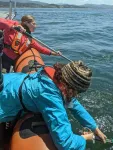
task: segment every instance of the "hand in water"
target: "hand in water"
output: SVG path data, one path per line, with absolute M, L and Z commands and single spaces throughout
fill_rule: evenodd
M 95 132 L 94 130 L 95 135 L 96 135 L 105 143 L 106 143 L 106 139 L 107 139 L 106 135 L 102 133 L 102 131 L 98 128 L 96 128 Z
M 106 139 L 107 139 L 106 135 L 103 134 L 102 131 L 101 132 L 99 128 L 96 128 L 94 132 L 94 134 L 90 129 L 86 128 L 83 128 L 85 129 L 85 132 L 82 132 L 82 136 L 87 140 L 93 140 L 94 141 L 96 139 L 103 141 L 105 143 L 106 143 Z M 86 129 L 87 129 L 87 133 L 86 130 Z
M 91 132 L 82 132 L 84 133 L 80 136 L 82 136 L 87 140 L 93 140 L 94 136 L 95 135 Z

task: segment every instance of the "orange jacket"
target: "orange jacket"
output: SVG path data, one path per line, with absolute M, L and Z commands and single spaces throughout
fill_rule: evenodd
M 28 38 L 26 38 L 25 43 L 24 41 L 23 46 L 21 43 L 23 35 L 22 33 L 18 32 L 17 32 L 14 38 L 12 43 L 11 48 L 14 52 L 20 55 L 27 50 L 31 48 L 31 46 L 30 46 L 32 42 L 32 39 Z
M 10 28 L 13 26 L 16 26 L 20 24 L 18 23 L 20 22 L 12 20 L 8 20 L 1 18 L 0 19 L 0 30 L 3 30 L 4 32 L 4 43 L 8 45 L 12 45 L 13 40 L 16 34 L 16 31 Z M 45 47 L 42 46 L 34 40 L 32 38 L 32 41 L 30 45 L 30 47 L 37 49 L 39 52 L 44 54 L 49 55 L 51 54 L 51 51 Z M 15 60 L 19 55 L 19 54 L 14 52 L 14 51 L 7 48 L 4 48 L 3 52 L 10 58 L 13 60 Z M 21 47 L 25 41 L 26 41 L 27 37 L 26 35 L 23 35 L 22 38 L 20 45 Z

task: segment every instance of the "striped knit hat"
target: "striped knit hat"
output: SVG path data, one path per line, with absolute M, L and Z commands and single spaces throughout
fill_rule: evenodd
M 74 89 L 76 89 L 79 93 L 84 92 L 87 90 L 90 84 L 91 76 L 92 76 L 92 72 L 88 67 L 84 65 L 82 61 L 74 61 L 70 63 L 69 63 L 62 68 L 62 76 L 64 80 L 67 84 L 68 85 Z

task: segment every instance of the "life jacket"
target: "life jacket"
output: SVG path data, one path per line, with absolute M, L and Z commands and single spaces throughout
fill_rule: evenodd
M 19 32 L 16 32 L 16 34 L 13 40 L 11 47 L 15 53 L 18 53 L 20 55 L 28 49 L 31 43 L 30 39 L 28 38 L 26 38 L 26 39 L 21 47 L 20 46 L 22 39 L 23 34 Z
M 44 70 L 47 74 L 52 80 L 54 79 L 55 69 L 54 68 L 49 66 L 45 66 L 44 69 Z
M 53 81 L 54 83 L 54 79 L 55 69 L 54 68 L 49 66 L 45 66 L 44 69 L 44 70 L 47 74 Z M 62 93 L 65 97 L 67 94 L 66 88 L 65 87 L 62 83 L 58 83 L 59 87 L 59 88 L 62 92 Z

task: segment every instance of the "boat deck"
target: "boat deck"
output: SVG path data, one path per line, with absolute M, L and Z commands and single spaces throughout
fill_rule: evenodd
M 8 14 L 8 12 L 6 11 L 0 11 L 0 18 L 7 18 Z
M 10 19 L 9 16 L 9 12 L 5 11 L 0 11 L 0 18 Z M 11 17 L 12 20 L 16 15 L 16 12 L 12 12 Z

